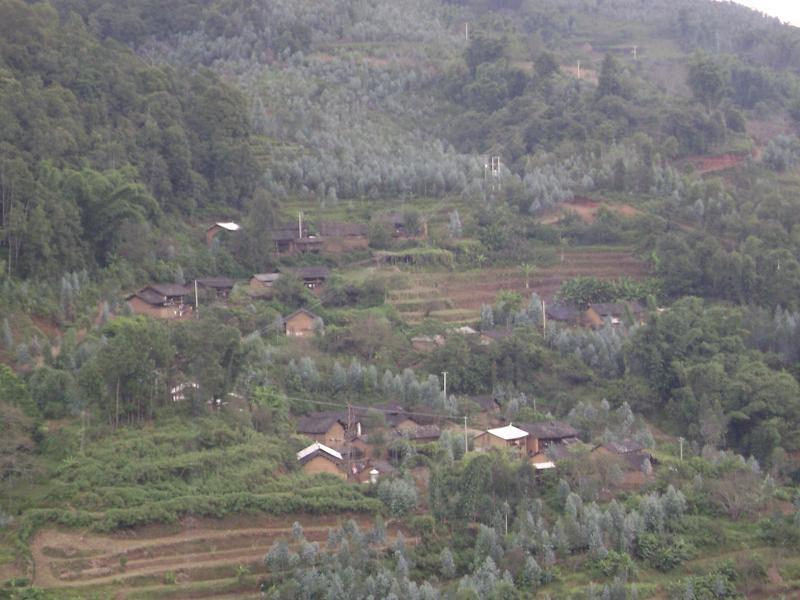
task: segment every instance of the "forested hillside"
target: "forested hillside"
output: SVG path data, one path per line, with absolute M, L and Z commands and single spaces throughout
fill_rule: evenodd
M 800 590 L 800 30 L 730 2 L 703 0 L 62 0 L 0 0 L 0 426 L 0 598 L 614 598 L 791 598 Z

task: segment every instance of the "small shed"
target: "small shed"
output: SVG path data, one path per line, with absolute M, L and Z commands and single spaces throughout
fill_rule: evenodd
M 329 473 L 346 480 L 347 474 L 342 470 L 343 460 L 342 455 L 337 451 L 319 442 L 316 442 L 297 453 L 297 457 L 302 469 L 306 474 L 313 475 L 321 473 Z
M 285 334 L 290 337 L 309 337 L 314 335 L 314 323 L 320 318 L 307 309 L 302 308 L 284 318 Z

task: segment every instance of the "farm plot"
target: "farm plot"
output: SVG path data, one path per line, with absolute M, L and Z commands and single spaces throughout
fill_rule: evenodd
M 375 522 L 371 516 L 344 513 L 336 516 L 289 515 L 279 518 L 267 516 L 240 516 L 217 520 L 186 518 L 176 527 L 149 526 L 108 535 L 96 535 L 84 531 L 45 529 L 39 532 L 32 541 L 31 548 L 35 571 L 34 584 L 43 588 L 58 589 L 65 595 L 78 597 L 98 591 L 113 591 L 116 598 L 158 597 L 163 598 L 180 598 L 219 597 L 227 593 L 244 598 L 250 593 L 258 597 L 255 582 L 257 576 L 267 574 L 262 558 L 277 539 L 291 540 L 292 524 L 296 520 L 303 526 L 305 539 L 325 545 L 329 529 L 338 527 L 352 518 L 363 531 L 372 528 Z M 387 528 L 387 543 L 391 543 L 401 529 L 390 523 Z
M 417 323 L 426 318 L 434 318 L 447 323 L 460 324 L 471 322 L 478 318 L 480 305 L 493 303 L 498 292 L 502 290 L 511 290 L 527 295 L 536 291 L 544 300 L 552 301 L 563 281 L 578 276 L 591 276 L 603 279 L 616 279 L 622 277 L 641 279 L 648 275 L 648 266 L 627 248 L 611 249 L 584 249 L 566 249 L 563 262 L 559 258 L 555 264 L 538 268 L 530 277 L 529 288 L 525 288 L 525 275 L 521 268 L 488 268 L 462 272 L 431 272 L 416 274 L 412 277 L 413 284 L 408 288 L 392 290 L 388 293 L 389 301 L 408 323 Z

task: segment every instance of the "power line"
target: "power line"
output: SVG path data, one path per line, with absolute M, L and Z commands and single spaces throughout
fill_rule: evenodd
M 284 395 L 285 399 L 319 404 L 344 408 L 350 407 L 363 410 L 373 410 L 385 413 L 390 413 L 399 412 L 392 409 L 373 406 L 360 406 L 352 404 L 340 403 L 321 400 L 314 400 L 310 399 Z M 417 411 L 410 411 L 403 409 L 402 413 L 406 415 L 419 416 L 425 416 L 435 418 L 451 419 L 456 420 L 462 420 L 469 415 L 458 415 L 452 416 L 439 413 L 429 413 Z

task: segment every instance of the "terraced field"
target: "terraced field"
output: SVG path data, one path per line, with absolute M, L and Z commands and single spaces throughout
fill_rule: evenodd
M 291 526 L 294 521 L 301 522 L 306 540 L 326 543 L 329 529 L 339 527 L 352 517 L 364 531 L 373 527 L 372 516 L 342 514 L 334 516 L 241 516 L 217 520 L 186 518 L 177 526 L 150 526 L 109 535 L 98 535 L 80 531 L 47 529 L 40 531 L 33 540 L 31 546 L 35 572 L 34 585 L 49 589 L 58 589 L 61 597 L 74 598 L 90 597 L 191 599 L 212 597 L 259 598 L 258 581 L 268 575 L 262 559 L 276 539 L 291 539 Z M 387 543 L 392 543 L 400 530 L 396 525 L 387 524 Z
M 521 268 L 478 269 L 465 272 L 429 272 L 416 274 L 412 277 L 413 285 L 403 289 L 391 290 L 388 294 L 389 301 L 409 323 L 417 323 L 428 317 L 455 324 L 467 323 L 478 319 L 481 304 L 491 304 L 500 290 L 513 290 L 527 295 L 535 291 L 546 300 L 552 300 L 563 281 L 578 276 L 592 276 L 604 279 L 615 279 L 620 277 L 643 278 L 648 275 L 648 266 L 627 248 L 601 249 L 566 249 L 563 262 L 559 261 L 552 265 L 539 267 L 531 276 L 529 289 L 525 289 L 525 275 Z

